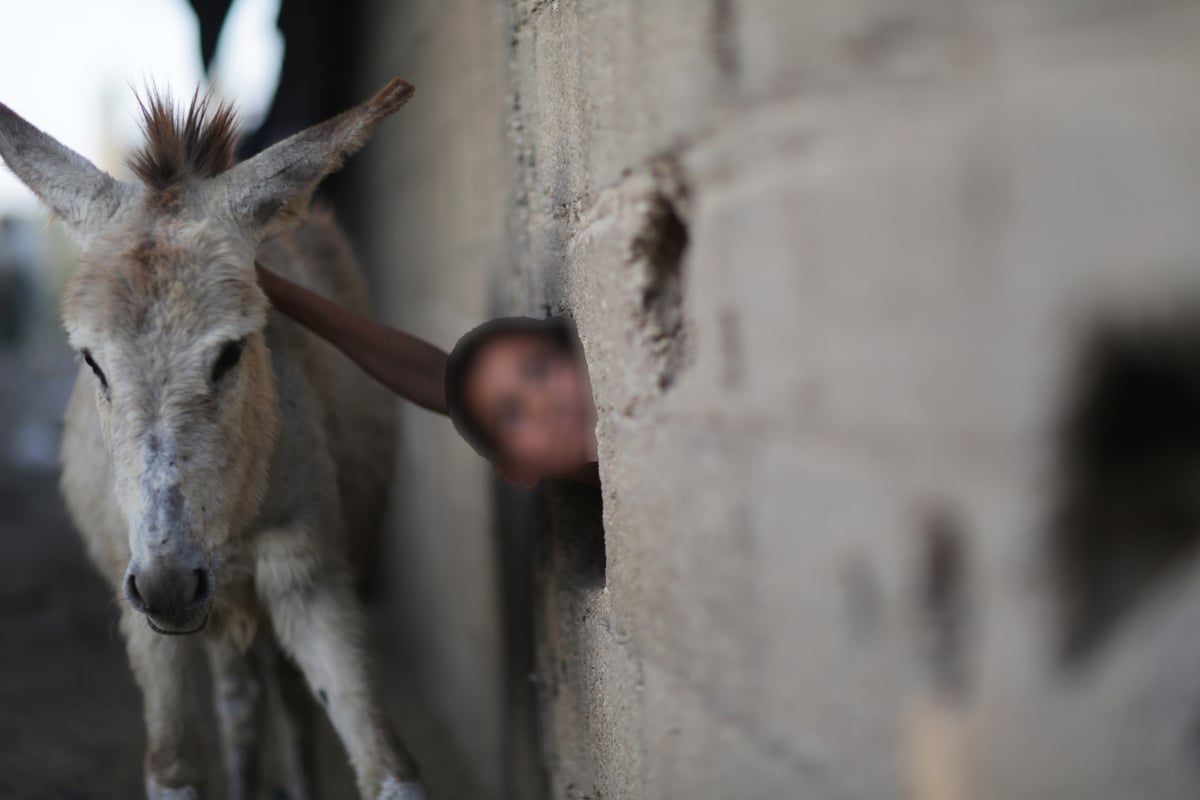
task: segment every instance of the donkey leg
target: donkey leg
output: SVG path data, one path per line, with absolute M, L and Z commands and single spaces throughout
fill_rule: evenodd
M 228 786 L 228 800 L 252 800 L 257 797 L 264 698 L 262 683 L 251 653 L 244 653 L 232 642 L 226 639 L 212 638 L 207 643 L 213 681 L 214 699 Z
M 194 732 L 199 724 L 197 710 L 193 701 L 195 685 L 195 659 L 199 654 L 196 642 L 189 637 L 165 636 L 152 631 L 141 616 L 126 607 L 122 614 L 122 627 L 125 633 L 127 649 L 133 673 L 142 691 L 147 738 L 145 761 L 145 786 L 148 800 L 195 800 L 202 795 L 204 775 L 202 757 Z
M 261 648 L 260 661 L 267 688 L 271 721 L 271 739 L 275 746 L 283 784 L 283 792 L 288 800 L 314 800 L 316 795 L 315 763 L 316 759 L 315 738 L 316 708 L 314 699 L 297 667 L 273 645 Z
M 368 800 L 424 800 L 425 794 L 412 761 L 388 726 L 379 708 L 369 680 L 364 643 L 364 620 L 345 570 L 333 556 L 316 551 L 315 545 L 300 532 L 274 531 L 261 536 L 257 564 L 257 585 L 260 598 L 265 602 L 281 645 L 291 653 L 327 714 L 349 754 L 361 795 Z

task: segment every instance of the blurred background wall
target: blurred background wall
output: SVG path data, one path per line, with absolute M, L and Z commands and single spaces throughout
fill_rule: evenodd
M 350 105 L 398 73 L 417 84 L 417 95 L 342 175 L 333 197 L 369 272 L 378 317 L 446 347 L 488 315 L 570 313 L 579 325 L 599 408 L 602 492 L 562 485 L 527 494 L 503 489 L 444 421 L 407 406 L 375 637 L 391 711 L 425 767 L 436 798 L 1065 798 L 1196 797 L 1198 724 L 1200 472 L 1200 93 L 1200 8 L 1177 0 L 1009 0 L 1005 2 L 728 0 L 506 0 L 364 0 L 322 27 L 344 43 L 319 56 L 333 106 Z M 1 774 L 36 782 L 53 732 L 137 786 L 136 704 L 112 637 L 85 638 L 106 617 L 63 591 L 64 579 L 99 598 L 54 510 L 45 418 L 63 392 L 63 353 L 51 335 L 47 349 L 8 357 L 3 450 L 27 460 L 0 473 L 6 553 L 0 629 L 0 722 L 27 723 Z M 101 664 L 107 705 L 54 688 L 71 680 L 39 663 Z M 81 793 L 90 766 L 56 761 L 56 780 Z M 88 720 L 128 731 L 121 748 Z M 37 418 L 17 434 L 12 407 Z M 0 76 L 0 100 L 24 85 Z
M 371 147 L 360 159 L 363 252 L 373 267 L 381 318 L 448 349 L 462 333 L 487 318 L 494 276 L 504 273 L 513 257 L 507 245 L 508 165 L 504 128 L 506 86 L 503 31 L 499 4 L 448 0 L 366 4 L 363 17 L 369 21 L 358 50 L 363 59 L 358 94 L 367 96 L 392 77 L 401 74 L 417 86 L 417 99 L 377 132 Z M 497 540 L 488 468 L 444 419 L 402 403 L 401 428 L 404 442 L 394 489 L 387 588 L 393 629 L 406 646 L 405 668 L 440 729 L 438 755 L 461 797 L 510 797 L 502 781 L 506 736 L 502 717 L 504 636 Z

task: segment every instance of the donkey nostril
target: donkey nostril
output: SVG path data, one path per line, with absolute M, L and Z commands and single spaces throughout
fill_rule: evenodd
M 138 610 L 145 611 L 147 606 L 136 584 L 136 576 L 131 573 L 127 576 L 125 583 L 125 594 L 127 599 L 134 608 Z
M 199 605 L 208 601 L 212 594 L 212 580 L 209 571 L 205 569 L 197 569 L 194 571 L 195 581 L 195 588 L 192 603 L 195 605 Z

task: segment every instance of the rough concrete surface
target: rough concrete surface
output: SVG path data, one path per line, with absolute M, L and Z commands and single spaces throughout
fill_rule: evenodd
M 546 789 L 553 798 L 1192 797 L 1197 790 L 1194 596 L 1191 442 L 1123 469 L 1095 459 L 1130 446 L 1104 426 L 1076 447 L 1058 437 L 1074 408 L 1126 402 L 1076 383 L 1097 329 L 1120 322 L 1133 344 L 1101 355 L 1153 389 L 1126 416 L 1162 417 L 1191 385 L 1139 338 L 1138 322 L 1166 310 L 1186 319 L 1200 296 L 1199 10 L 1193 3 L 1068 0 L 987 3 L 759 0 L 512 0 L 503 7 L 460 0 L 387 10 L 373 51 L 378 71 L 412 73 L 419 96 L 378 157 L 377 197 L 395 273 L 384 293 L 390 316 L 447 345 L 482 313 L 572 314 L 586 350 L 600 415 L 602 504 L 549 488 L 535 580 L 537 705 Z M 439 428 L 412 452 L 473 504 L 487 497 L 468 461 Z M 407 511 L 413 536 L 444 539 L 444 490 L 422 484 Z M 495 686 L 445 705 L 469 751 L 498 750 L 466 722 Z M 1087 619 L 1097 643 L 1070 664 L 1062 658 L 1063 619 Z M 495 596 L 457 583 L 453 603 L 483 621 Z M 1111 547 L 1088 548 L 1088 525 L 1105 497 Z M 449 653 L 429 654 L 450 695 L 463 678 Z M 476 575 L 473 556 L 458 550 L 445 574 Z M 1133 490 L 1141 467 L 1167 478 Z M 481 657 L 496 657 L 496 645 L 467 637 Z M 1166 342 L 1195 342 L 1166 322 Z

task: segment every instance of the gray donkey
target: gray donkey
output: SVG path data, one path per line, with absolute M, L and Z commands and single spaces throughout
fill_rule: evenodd
M 363 144 L 372 128 L 411 98 L 412 86 L 397 78 L 365 103 L 235 165 L 234 113 L 197 95 L 184 113 L 157 96 L 144 103 L 146 143 L 131 162 L 137 183 L 116 180 L 0 104 L 0 157 L 79 237 L 83 257 L 64 294 L 63 319 L 71 343 L 83 359 L 64 425 L 62 491 L 92 558 L 119 595 L 129 660 L 143 692 L 148 741 L 145 763 L 146 795 L 156 800 L 199 797 L 206 769 L 196 754 L 194 662 L 202 640 L 210 665 L 231 798 L 255 797 L 260 769 L 258 734 L 270 706 L 278 710 L 274 738 L 298 745 L 279 757 L 292 798 L 313 793 L 302 752 L 305 691 L 296 692 L 293 661 L 324 708 L 350 756 L 363 798 L 424 798 L 414 766 L 382 716 L 368 676 L 361 611 L 353 587 L 381 518 L 393 458 L 394 414 L 392 398 L 326 345 L 272 311 L 255 278 L 256 259 L 352 308 L 365 309 L 364 289 L 350 250 L 327 214 L 302 215 L 317 184 Z

